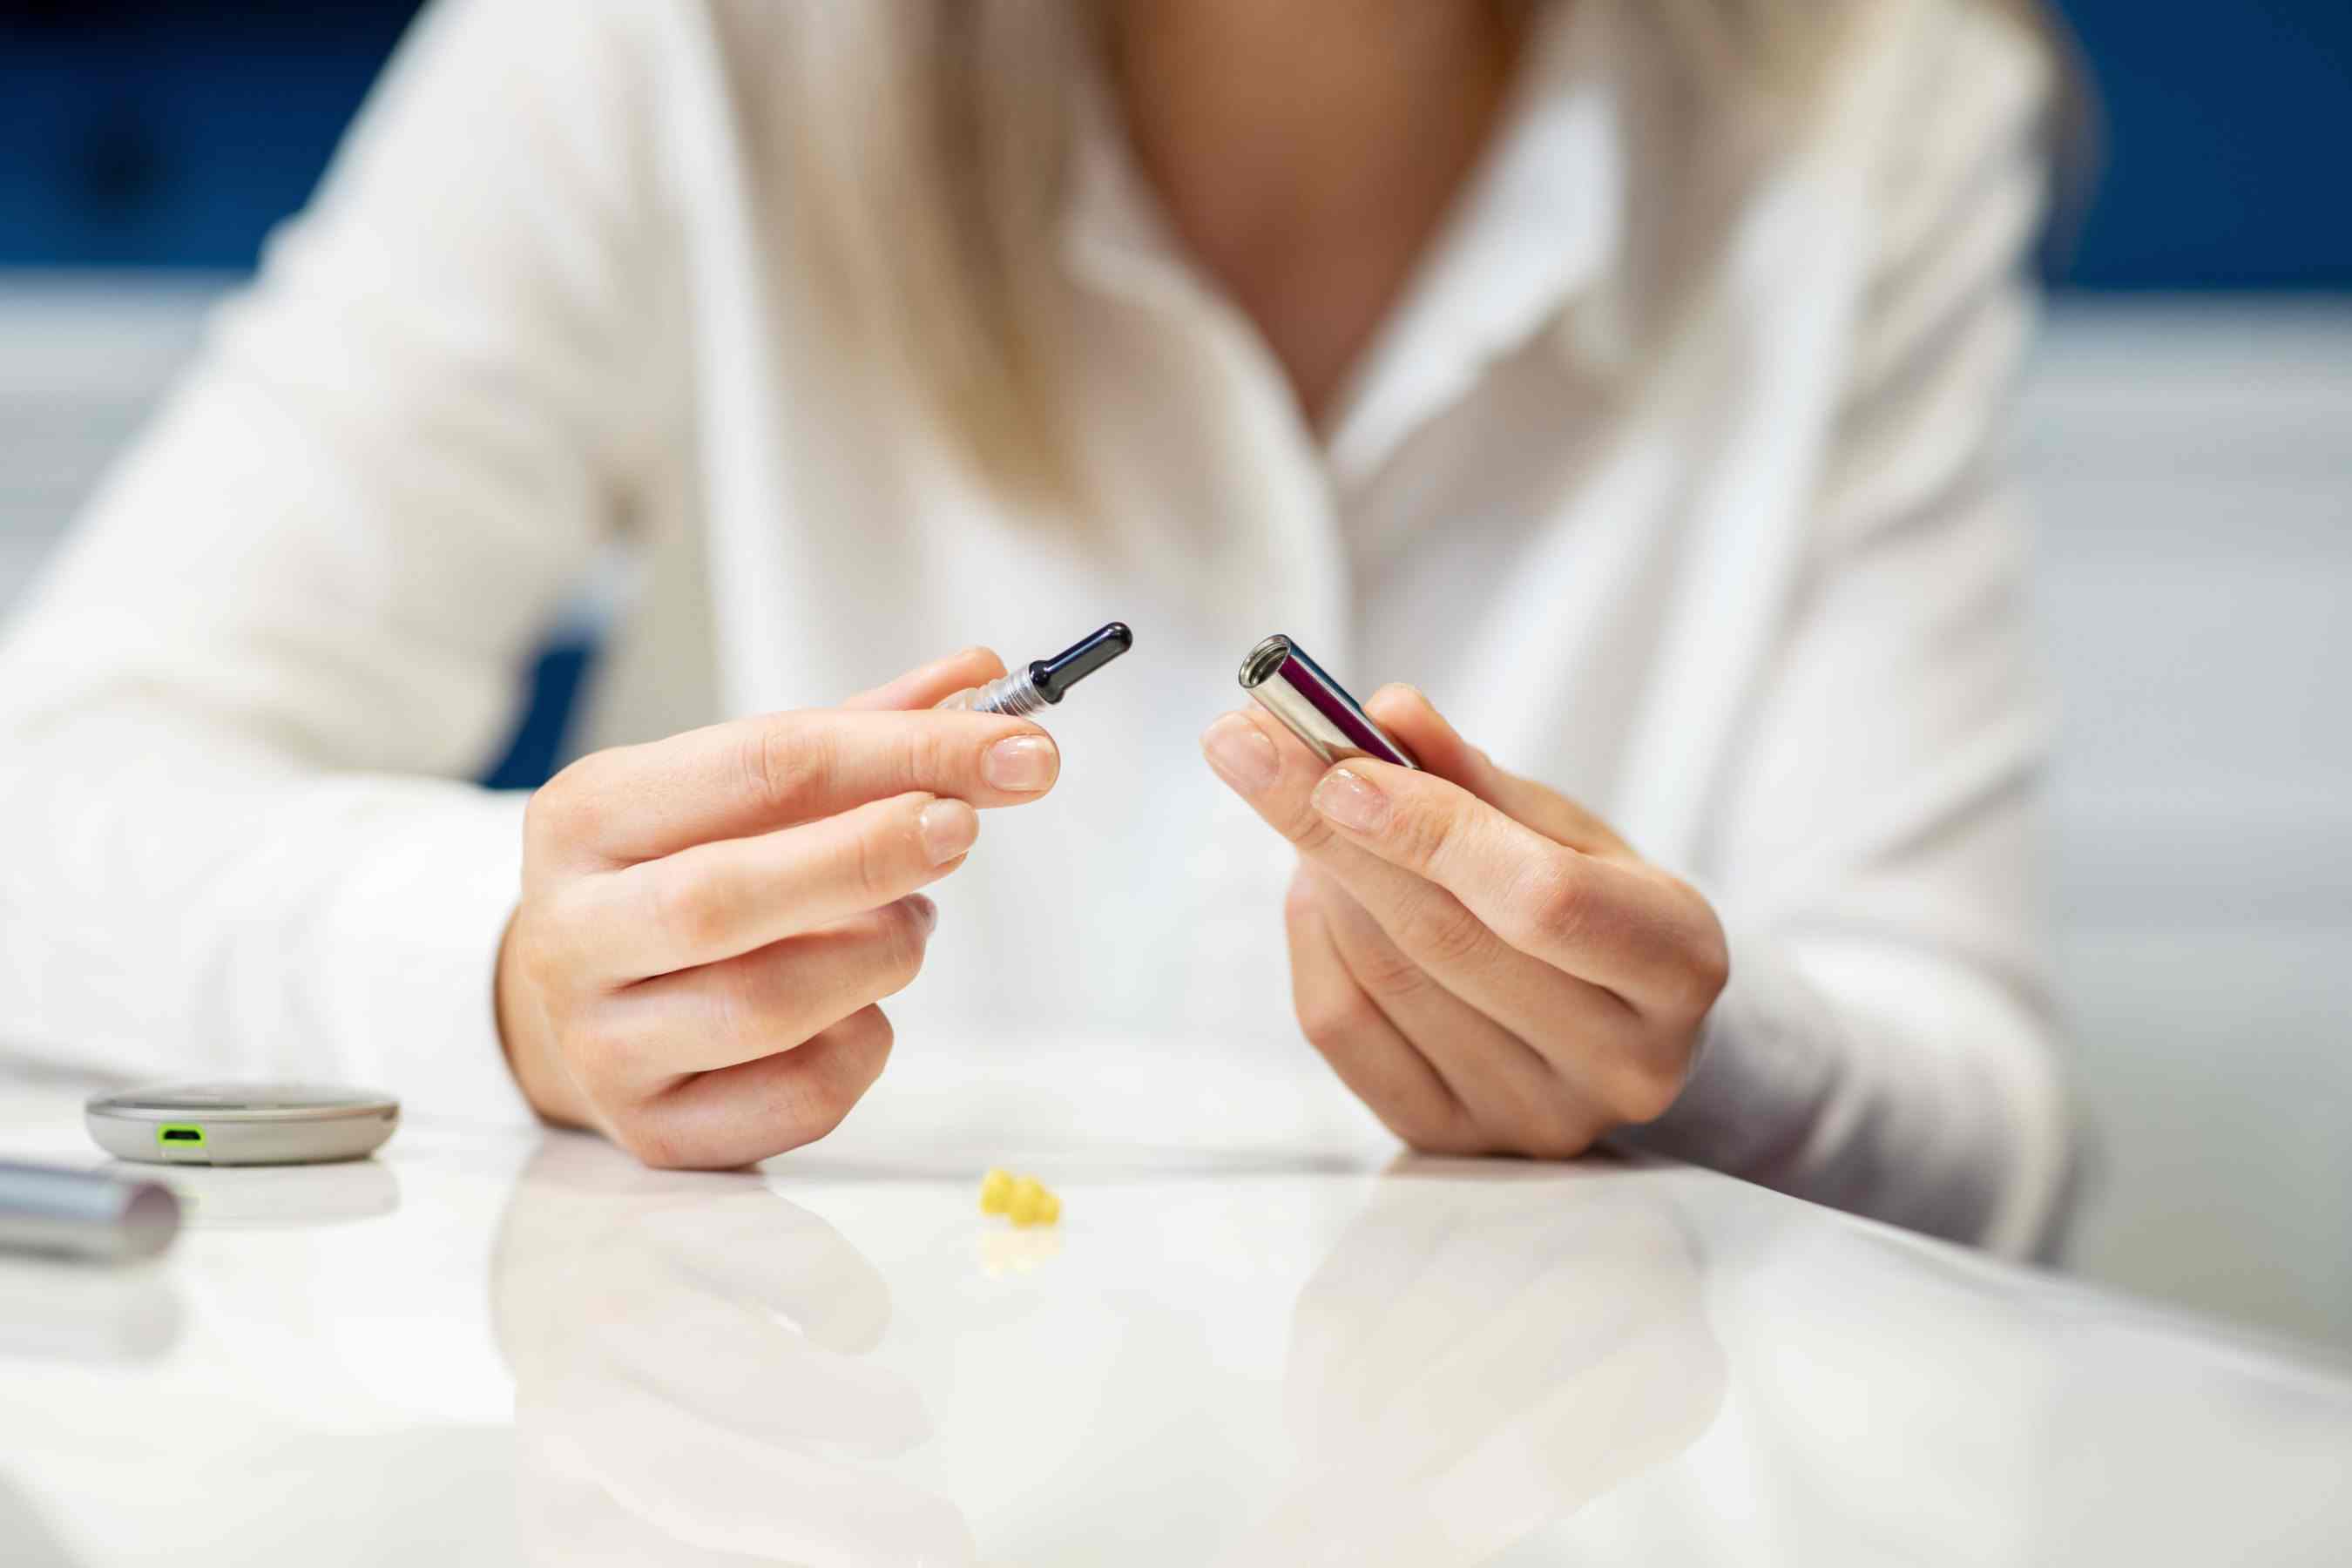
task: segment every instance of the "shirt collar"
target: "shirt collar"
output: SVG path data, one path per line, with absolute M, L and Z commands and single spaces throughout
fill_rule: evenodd
M 1616 92 L 1597 35 L 1602 5 L 1592 0 L 1559 0 L 1544 7 L 1511 104 L 1483 166 L 1357 369 L 1331 426 L 1330 460 L 1343 480 L 1370 472 L 1406 437 L 1468 391 L 1486 364 L 1520 345 L 1602 279 L 1617 258 L 1623 221 L 1623 155 Z M 1559 342 L 1572 353 L 1591 340 L 1562 332 Z
M 1329 427 L 1328 460 L 1342 481 L 1370 472 L 1407 436 L 1469 390 L 1486 363 L 1527 341 L 1604 276 L 1617 258 L 1623 224 L 1624 156 L 1617 92 L 1606 38 L 1608 0 L 1551 0 L 1542 6 L 1505 117 L 1486 158 L 1349 380 Z M 1142 296 L 1230 308 L 1192 263 L 1134 162 L 1106 79 L 1089 68 L 1078 83 L 1071 192 L 1062 222 L 1065 255 L 1076 275 Z M 1562 331 L 1557 337 L 1565 353 L 1599 358 L 1594 334 Z

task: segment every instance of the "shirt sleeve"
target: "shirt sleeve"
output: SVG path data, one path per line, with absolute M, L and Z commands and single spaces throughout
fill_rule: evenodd
M 520 800 L 471 786 L 515 716 L 529 656 L 613 529 L 646 424 L 645 285 L 641 88 L 616 5 L 546 9 L 510 0 L 457 0 L 428 12 L 404 44 L 309 212 L 272 239 L 258 280 L 213 321 L 204 354 L 49 564 L 0 647 L 0 1047 L 125 1074 L 347 1079 L 394 1090 L 416 1109 L 499 1119 L 527 1115 L 502 1060 L 490 991 L 496 952 L 519 886 Z
M 1734 978 L 1711 1017 L 1694 1079 L 1668 1115 L 1622 1142 L 1735 1172 L 1793 1194 L 2016 1256 L 2046 1253 L 2064 1211 L 2073 1159 L 2034 881 L 2034 797 L 2050 728 L 2029 629 L 2026 531 L 2000 454 L 2000 426 L 2031 321 L 2021 261 L 2036 230 L 2046 184 L 2040 116 L 2048 73 L 2024 38 L 1981 16 L 1953 23 L 1903 103 L 1904 133 L 1878 173 L 1881 247 L 1853 337 L 1851 373 L 1811 520 L 1812 545 L 1788 620 L 1729 767 L 1703 863 L 1730 935 Z

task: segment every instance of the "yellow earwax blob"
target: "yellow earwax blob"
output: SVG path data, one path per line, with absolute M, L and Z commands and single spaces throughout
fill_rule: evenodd
M 1015 1176 L 1001 1167 L 988 1170 L 980 1187 L 980 1209 L 985 1215 L 1006 1215 L 1016 1226 L 1051 1226 L 1057 1222 L 1061 1213 L 1061 1200 L 1033 1176 Z

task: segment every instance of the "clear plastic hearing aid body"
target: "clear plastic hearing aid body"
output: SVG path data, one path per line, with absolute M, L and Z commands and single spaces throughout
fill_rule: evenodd
M 1019 717 L 1029 716 L 1060 701 L 1072 686 L 1130 649 L 1133 634 L 1124 623 L 1111 622 L 1049 659 L 1034 660 L 993 681 L 953 694 L 935 706 L 940 710 L 962 710 Z

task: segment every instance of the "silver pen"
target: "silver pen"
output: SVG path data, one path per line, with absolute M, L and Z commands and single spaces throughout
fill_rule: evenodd
M 156 1256 L 169 1246 L 180 1227 L 181 1205 L 170 1189 L 156 1182 L 127 1179 L 87 1170 L 0 1161 L 0 1251 L 26 1251 L 107 1261 L 125 1261 Z

